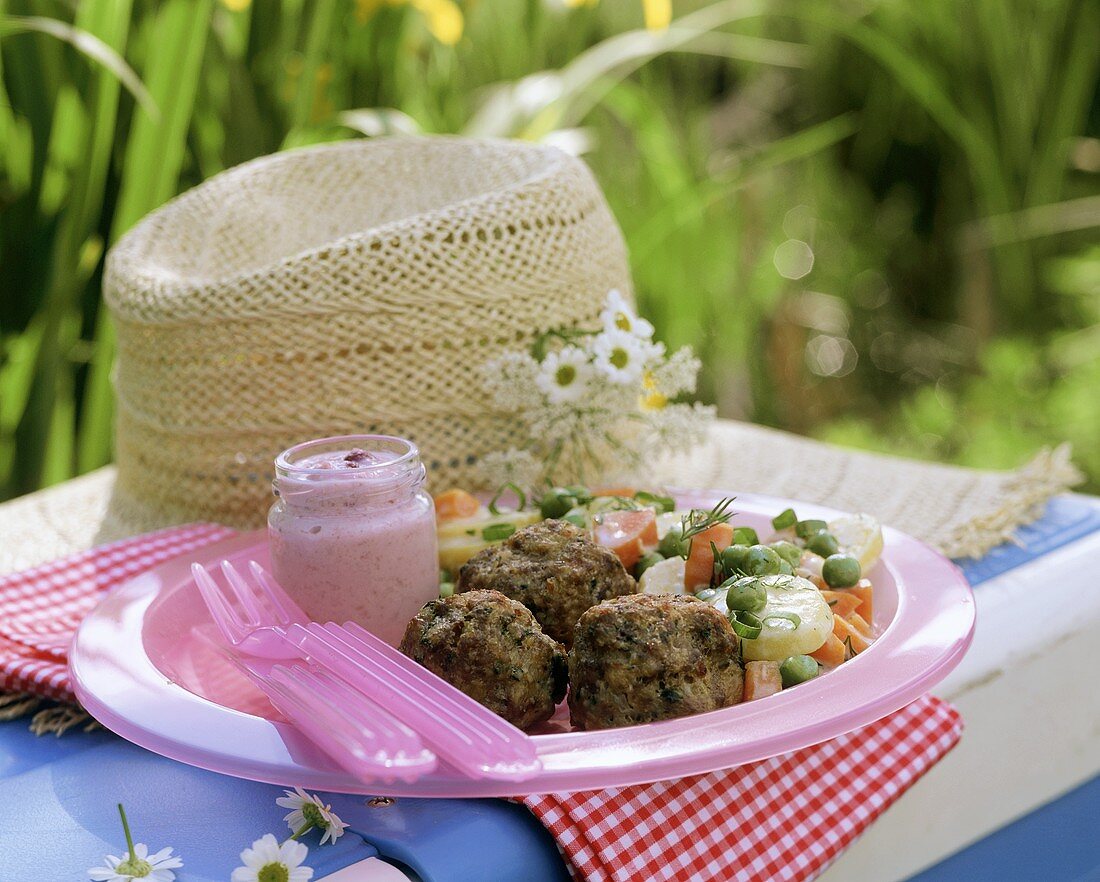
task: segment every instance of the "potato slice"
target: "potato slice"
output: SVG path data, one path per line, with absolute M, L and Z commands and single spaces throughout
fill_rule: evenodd
M 867 514 L 842 515 L 828 523 L 828 531 L 833 534 L 840 546 L 841 551 L 854 557 L 859 561 L 863 573 L 866 574 L 875 564 L 883 551 L 884 541 L 881 525 L 877 519 Z
M 474 555 L 486 548 L 504 541 L 504 539 L 486 540 L 483 535 L 486 528 L 508 524 L 513 526 L 518 530 L 540 521 L 541 517 L 537 511 L 511 512 L 503 512 L 498 515 L 490 515 L 486 509 L 485 514 L 477 517 L 446 522 L 437 531 L 439 542 L 439 559 L 440 567 L 456 575 L 459 568 Z
M 796 576 L 772 575 L 760 578 L 767 594 L 767 603 L 763 610 L 755 614 L 764 622 L 761 633 L 756 639 L 742 639 L 742 656 L 747 661 L 782 661 L 792 655 L 808 654 L 820 648 L 833 632 L 833 615 L 821 592 L 808 580 Z M 728 614 L 723 591 L 710 602 L 724 614 Z M 784 614 L 792 614 L 800 620 L 796 626 L 792 620 L 778 617 Z
M 639 592 L 646 594 L 685 594 L 685 571 L 686 561 L 678 555 L 661 561 L 646 569 L 639 580 Z

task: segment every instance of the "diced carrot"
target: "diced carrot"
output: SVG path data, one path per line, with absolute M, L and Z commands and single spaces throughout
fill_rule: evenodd
M 609 487 L 602 487 L 594 489 L 590 491 L 593 497 L 625 497 L 632 498 L 636 492 L 636 488 L 627 486 L 613 486 Z
M 478 499 L 467 491 L 455 488 L 445 491 L 435 496 L 434 501 L 437 520 L 444 521 L 476 516 L 480 506 Z
M 646 546 L 655 545 L 658 541 L 655 512 L 650 509 L 607 512 L 599 517 L 594 530 L 596 542 L 614 551 L 627 570 L 631 570 L 643 554 Z
M 834 616 L 834 634 L 842 643 L 846 640 L 850 641 L 853 652 L 857 654 L 862 652 L 870 646 L 869 640 L 862 634 L 850 623 L 845 619 L 838 616 Z
M 856 610 L 863 619 L 869 623 L 873 623 L 873 605 L 872 601 L 873 593 L 873 587 L 871 582 L 866 579 L 860 579 L 856 586 L 844 590 L 849 593 L 860 598 L 861 604 Z
M 823 665 L 834 667 L 844 663 L 846 652 L 844 644 L 835 634 L 830 634 L 823 646 L 808 654 Z
M 766 697 L 782 690 L 782 681 L 779 662 L 773 661 L 750 661 L 745 664 L 744 678 L 743 701 L 749 701 Z
M 834 615 L 846 618 L 860 606 L 861 602 L 859 598 L 844 591 L 822 590 L 821 595 L 829 605 Z
M 870 639 L 872 635 L 871 625 L 856 612 L 851 612 L 845 617 L 849 623 L 865 637 Z
M 713 575 L 714 558 L 712 544 L 720 551 L 730 546 L 733 534 L 733 527 L 727 523 L 717 523 L 692 538 L 689 556 L 685 568 L 685 587 L 689 590 L 700 585 L 708 585 Z

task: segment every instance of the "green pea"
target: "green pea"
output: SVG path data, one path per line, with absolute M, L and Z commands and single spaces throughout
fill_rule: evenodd
M 654 565 L 661 562 L 665 559 L 662 555 L 656 552 L 649 552 L 640 559 L 635 566 L 634 574 L 636 578 L 640 578 L 645 571 Z
M 788 508 L 772 519 L 773 528 L 778 531 L 794 526 L 797 522 L 797 518 L 793 509 Z
M 566 515 L 573 506 L 575 499 L 566 488 L 554 487 L 544 493 L 539 502 L 540 513 L 544 519 L 559 519 Z
M 839 543 L 833 535 L 827 532 L 820 532 L 810 537 L 807 541 L 806 545 L 807 549 L 822 557 L 828 557 L 838 552 L 839 548 Z
M 825 559 L 822 569 L 822 576 L 825 582 L 832 588 L 841 588 L 855 586 L 861 578 L 861 568 L 858 560 L 851 556 L 843 554 L 833 554 Z
M 787 688 L 805 682 L 814 678 L 819 675 L 819 665 L 812 657 L 805 655 L 796 655 L 787 658 L 779 665 L 783 688 Z
M 779 574 L 786 575 L 794 575 L 794 569 L 787 560 L 781 559 L 779 563 Z
M 721 552 L 720 561 L 723 573 L 729 576 L 742 572 L 746 556 L 749 550 L 748 546 L 735 544 L 728 547 Z
M 774 549 L 780 557 L 794 568 L 800 565 L 802 554 L 802 549 L 790 542 L 785 540 L 782 540 L 772 543 L 770 547 Z
M 808 520 L 798 521 L 796 525 L 796 535 L 800 538 L 807 539 L 817 533 L 827 530 L 827 523 L 823 520 L 810 519 Z
M 726 605 L 729 610 L 741 610 L 749 612 L 756 612 L 761 610 L 767 605 L 767 592 L 763 584 L 757 579 L 753 577 L 743 577 L 736 579 L 731 579 L 719 586 L 719 590 L 726 587 Z
M 752 528 L 745 526 L 734 527 L 732 538 L 732 543 L 748 546 L 758 545 L 759 541 L 758 533 Z
M 439 590 L 439 595 L 442 599 L 453 595 L 455 591 L 455 584 L 452 582 L 441 582 Z
M 666 534 L 662 537 L 658 545 L 658 552 L 667 558 L 678 556 L 685 557 L 688 552 L 688 541 L 683 539 L 683 524 L 673 524 Z
M 781 559 L 777 552 L 769 547 L 757 544 L 750 547 L 746 556 L 743 569 L 746 574 L 756 576 L 780 574 L 781 570 Z

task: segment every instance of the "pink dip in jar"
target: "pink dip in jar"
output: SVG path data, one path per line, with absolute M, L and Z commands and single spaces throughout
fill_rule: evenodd
M 410 619 L 439 593 L 438 551 L 433 501 L 423 488 L 425 471 L 415 444 L 400 438 L 376 434 L 322 439 L 294 446 L 276 457 L 273 488 L 278 499 L 271 508 L 268 520 L 273 576 L 315 621 L 356 622 L 392 645 L 397 646 Z

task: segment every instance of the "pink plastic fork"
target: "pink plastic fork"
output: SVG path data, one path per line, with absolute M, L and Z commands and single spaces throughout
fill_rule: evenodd
M 304 664 L 274 664 L 269 660 L 231 654 L 230 659 L 308 739 L 346 770 L 365 782 L 401 780 L 411 782 L 434 770 L 437 764 L 435 755 L 421 745 L 415 733 L 352 689 L 337 676 Z
M 436 753 L 468 776 L 513 781 L 524 781 L 542 769 L 533 742 L 526 734 L 427 669 L 422 667 L 357 624 L 348 622 L 344 625 L 311 623 L 291 625 L 286 632 L 289 640 L 295 643 L 311 658 L 358 685 L 418 732 Z
M 254 581 L 245 580 L 227 560 L 222 562 L 222 572 L 244 614 L 240 614 L 202 566 L 192 565 L 196 581 L 224 636 L 238 651 L 269 659 L 305 658 L 341 677 L 358 693 L 369 698 L 412 729 L 440 757 L 469 777 L 524 781 L 542 769 L 533 742 L 525 733 L 359 626 L 313 623 L 257 561 L 248 564 Z
M 202 566 L 193 563 L 191 571 L 213 618 L 230 647 L 224 653 L 304 735 L 342 767 L 364 781 L 399 779 L 411 782 L 436 768 L 436 755 L 424 747 L 416 733 L 369 698 L 350 687 L 342 678 L 318 665 L 290 664 L 303 654 L 273 626 L 256 625 L 250 628 L 250 623 L 275 621 L 275 615 L 227 560 L 221 566 L 232 593 L 246 612 L 242 618 L 222 589 Z M 292 604 L 280 610 L 280 616 L 291 610 L 298 608 Z M 263 654 L 252 651 L 250 646 L 267 650 Z

